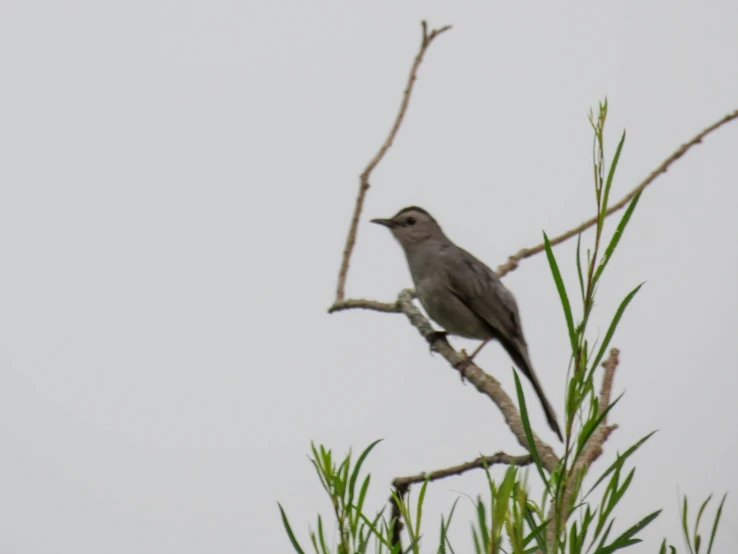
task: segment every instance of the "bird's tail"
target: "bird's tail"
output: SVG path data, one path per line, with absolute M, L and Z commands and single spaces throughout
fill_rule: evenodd
M 525 345 L 510 347 L 503 345 L 519 369 L 530 381 L 543 407 L 547 421 L 550 427 L 556 434 L 561 442 L 563 442 L 563 437 L 557 421 L 556 415 L 551 405 L 546 397 L 534 371 L 527 352 Z

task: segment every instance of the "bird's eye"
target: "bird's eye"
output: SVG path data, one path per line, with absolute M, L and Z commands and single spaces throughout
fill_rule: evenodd
M 416 219 L 415 218 L 411 216 L 412 217 L 408 217 L 406 221 L 407 225 L 413 225 L 416 223 Z

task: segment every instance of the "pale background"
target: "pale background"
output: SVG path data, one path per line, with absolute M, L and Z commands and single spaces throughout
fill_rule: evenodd
M 373 475 L 370 507 L 383 506 L 391 477 L 465 461 L 498 450 L 521 453 L 496 409 L 427 348 L 403 317 L 362 312 L 327 315 L 359 174 L 389 129 L 420 37 L 419 20 L 455 28 L 431 46 L 403 130 L 385 161 L 374 174 L 348 285 L 349 295 L 388 300 L 411 282 L 400 250 L 386 231 L 366 222 L 418 203 L 438 217 L 450 237 L 493 266 L 518 249 L 540 242 L 542 230 L 555 234 L 592 215 L 591 134 L 585 114 L 607 94 L 611 104 L 608 140 L 611 154 L 623 127 L 629 133 L 612 196 L 625 194 L 681 143 L 738 105 L 738 2 L 575 2 L 562 6 L 501 2 L 273 2 L 235 1 L 9 2 L 0 17 L 2 194 L 0 205 L 0 553 L 121 553 L 290 552 L 275 503 L 283 502 L 304 545 L 316 513 L 331 511 L 307 457 L 311 438 L 342 452 L 384 438 L 366 465 Z M 736 335 L 738 328 L 736 275 L 738 123 L 709 137 L 647 190 L 601 289 L 594 330 L 602 332 L 623 294 L 645 280 L 613 343 L 623 350 L 615 391 L 627 391 L 613 418 L 620 425 L 597 468 L 652 429 L 661 430 L 634 459 L 639 469 L 617 519 L 621 528 L 660 506 L 665 510 L 633 552 L 656 552 L 664 535 L 681 548 L 677 493 L 687 492 L 695 505 L 708 494 L 738 490 Z M 562 315 L 544 257 L 537 255 L 504 280 L 518 298 L 534 362 L 551 399 L 561 409 L 568 347 Z M 435 551 L 439 516 L 459 495 L 482 493 L 485 479 L 479 474 L 440 482 L 428 492 L 426 551 Z M 738 504 L 729 495 L 716 553 L 738 552 Z M 510 361 L 498 346 L 488 346 L 479 361 L 511 390 Z M 458 552 L 469 548 L 471 503 L 462 495 L 452 535 Z M 570 287 L 575 286 L 572 244 L 557 249 Z M 553 439 L 536 407 L 533 422 L 545 438 Z

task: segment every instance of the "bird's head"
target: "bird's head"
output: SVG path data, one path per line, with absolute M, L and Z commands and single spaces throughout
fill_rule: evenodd
M 430 240 L 439 239 L 445 239 L 445 235 L 436 221 L 426 210 L 416 206 L 411 206 L 402 209 L 390 219 L 373 219 L 371 222 L 387 227 L 402 247 L 406 249 Z

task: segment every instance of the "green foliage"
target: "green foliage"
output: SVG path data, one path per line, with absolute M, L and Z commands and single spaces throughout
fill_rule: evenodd
M 686 494 L 683 499 L 681 514 L 681 520 L 683 536 L 689 554 L 702 554 L 703 536 L 700 532 L 700 525 L 705 509 L 712 498 L 710 494 L 699 508 L 691 534 L 690 531 L 688 512 L 688 500 Z M 710 531 L 709 540 L 705 554 L 711 554 L 715 538 L 721 517 L 725 501 L 727 497 L 727 492 L 722 498 L 715 515 Z M 661 545 L 660 554 L 666 554 L 668 549 L 669 554 L 676 554 L 677 550 L 674 546 L 668 545 L 665 538 Z
M 601 364 L 608 352 L 617 329 L 624 320 L 626 310 L 642 287 L 640 283 L 626 294 L 609 320 L 606 331 L 599 341 L 590 339 L 590 324 L 598 288 L 638 204 L 640 192 L 631 199 L 609 238 L 604 231 L 614 177 L 626 140 L 623 132 L 610 163 L 606 162 L 604 132 L 608 106 L 605 100 L 589 118 L 594 133 L 593 168 L 596 215 L 592 242 L 582 256 L 582 235 L 577 237 L 575 261 L 579 296 L 570 296 L 549 237 L 543 233 L 545 251 L 557 295 L 561 303 L 570 351 L 569 368 L 565 401 L 565 450 L 556 468 L 546 467 L 536 446 L 523 390 L 517 372 L 513 372 L 526 441 L 543 489 L 540 502 L 531 501 L 524 475 L 514 466 L 508 467 L 501 480 L 496 482 L 485 465 L 489 495 L 487 502 L 479 495 L 474 504 L 476 516 L 470 525 L 476 554 L 529 554 L 537 551 L 546 554 L 607 554 L 638 544 L 640 532 L 661 514 L 659 509 L 632 519 L 633 523 L 614 518 L 619 505 L 636 480 L 631 456 L 654 435 L 653 431 L 629 447 L 597 475 L 590 476 L 590 464 L 595 458 L 592 445 L 600 432 L 607 432 L 606 423 L 622 395 L 603 406 L 595 381 L 605 374 Z M 328 449 L 312 446 L 312 462 L 333 507 L 336 535 L 327 540 L 321 515 L 317 520 L 317 530 L 309 532 L 315 554 L 362 554 L 371 551 L 381 554 L 420 553 L 421 544 L 427 547 L 422 535 L 423 507 L 429 484 L 428 479 L 421 485 L 417 499 L 413 502 L 410 495 L 393 492 L 392 500 L 399 515 L 395 520 L 382 509 L 373 516 L 366 515 L 364 504 L 370 482 L 369 474 L 360 479 L 360 467 L 379 440 L 366 447 L 353 466 L 350 453 L 338 464 Z M 682 525 L 689 554 L 702 554 L 704 543 L 699 527 L 710 496 L 699 508 L 691 533 L 688 523 L 688 504 L 685 496 L 682 511 Z M 455 554 L 448 533 L 456 506 L 454 501 L 447 518 L 442 516 L 436 552 Z M 296 552 L 304 553 L 293 532 L 284 509 L 279 505 L 281 516 L 289 540 Z M 725 500 L 724 496 L 716 512 L 705 553 L 710 554 Z M 394 539 L 401 524 L 409 543 L 404 548 Z M 663 541 L 660 552 L 675 554 L 677 549 Z M 589 478 L 594 480 L 585 494 L 583 484 Z
M 596 484 L 608 480 L 598 504 L 582 498 L 582 504 L 573 507 L 589 468 L 588 450 L 597 430 L 601 429 L 620 397 L 602 407 L 594 379 L 627 307 L 640 289 L 640 284 L 627 294 L 618 307 L 598 348 L 590 347 L 589 328 L 598 284 L 620 241 L 637 205 L 639 194 L 633 198 L 604 249 L 605 239 L 605 222 L 609 207 L 609 196 L 625 141 L 625 132 L 621 137 L 611 163 L 606 164 L 604 130 L 608 108 L 606 100 L 595 114 L 590 112 L 590 120 L 594 133 L 594 152 L 593 167 L 595 202 L 597 213 L 592 247 L 587 250 L 586 260 L 581 256 L 582 236 L 577 239 L 576 266 L 581 304 L 581 314 L 574 309 L 548 236 L 544 233 L 544 245 L 552 276 L 563 310 L 571 349 L 569 380 L 567 386 L 565 421 L 566 439 L 565 452 L 555 473 L 556 485 L 551 498 L 543 499 L 552 502 L 552 519 L 548 537 L 549 550 L 557 552 L 609 552 L 637 543 L 635 535 L 657 516 L 658 511 L 648 515 L 608 543 L 614 524 L 614 511 L 632 483 L 635 471 L 631 469 L 623 479 L 622 472 L 626 460 L 642 442 L 629 449 L 629 454 L 618 458 L 599 478 Z M 529 426 L 521 399 L 521 415 L 527 430 Z
M 311 443 L 312 455 L 310 460 L 314 467 L 321 483 L 331 502 L 339 537 L 336 552 L 340 554 L 359 553 L 367 552 L 370 534 L 378 534 L 377 526 L 381 516 L 381 511 L 372 522 L 364 515 L 363 508 L 370 481 L 370 475 L 366 475 L 361 481 L 361 485 L 357 491 L 361 467 L 371 451 L 380 441 L 378 440 L 366 447 L 353 466 L 350 451 L 338 465 L 331 451 L 322 446 L 317 448 Z M 327 554 L 331 552 L 326 541 L 322 516 L 317 517 L 317 530 L 310 532 L 311 541 L 316 554 Z M 291 543 L 296 552 L 303 554 L 304 551 L 296 539 L 283 507 L 279 504 L 282 520 Z

